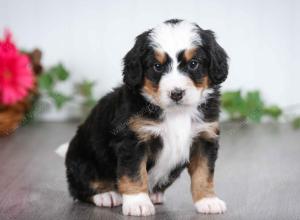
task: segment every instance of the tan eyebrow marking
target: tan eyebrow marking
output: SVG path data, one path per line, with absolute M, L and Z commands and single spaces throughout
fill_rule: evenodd
M 184 52 L 184 59 L 187 61 L 191 60 L 194 56 L 196 54 L 197 48 L 189 48 L 191 49 L 186 49 Z
M 165 52 L 157 51 L 156 49 L 155 53 L 155 57 L 157 61 L 161 64 L 163 64 L 167 61 L 167 57 Z

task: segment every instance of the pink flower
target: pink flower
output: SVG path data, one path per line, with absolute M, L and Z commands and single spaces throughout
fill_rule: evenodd
M 5 31 L 5 37 L 3 41 L 0 40 L 0 104 L 7 105 L 11 105 L 21 100 L 28 95 L 29 90 L 34 87 L 34 75 L 31 68 L 29 58 L 25 55 L 20 53 L 16 46 L 12 43 L 11 38 L 11 34 L 9 31 Z

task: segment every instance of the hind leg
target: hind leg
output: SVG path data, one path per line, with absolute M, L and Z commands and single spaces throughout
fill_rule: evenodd
M 93 204 L 99 207 L 113 207 L 118 206 L 122 204 L 122 196 L 118 193 L 114 182 L 112 181 L 105 181 L 97 179 L 96 181 L 85 181 L 84 184 L 77 185 L 77 188 L 71 187 L 69 186 L 70 191 L 73 192 L 73 197 L 82 201 L 88 202 Z
M 122 204 L 122 197 L 118 192 L 116 187 L 116 183 L 113 181 L 106 181 L 96 180 L 98 181 L 93 181 L 90 183 L 90 187 L 96 192 L 92 197 L 91 195 L 90 201 L 99 207 L 113 207 L 118 206 Z
M 103 207 L 113 207 L 121 204 L 120 196 L 117 192 L 116 183 L 114 176 L 108 178 L 107 176 L 105 177 L 98 172 L 95 165 L 88 161 L 81 158 L 76 160 L 72 160 L 67 157 L 66 165 L 67 167 L 67 177 L 69 189 L 70 193 L 74 199 L 77 199 L 81 201 L 92 203 L 98 206 Z
M 156 193 L 151 193 L 150 196 L 150 198 L 153 204 L 160 204 L 164 203 L 165 198 L 164 197 L 164 192 L 154 192 Z

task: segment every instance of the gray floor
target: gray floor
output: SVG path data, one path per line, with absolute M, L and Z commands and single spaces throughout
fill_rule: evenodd
M 231 219 L 288 219 L 300 219 L 300 131 L 295 131 L 287 125 L 255 125 L 227 124 L 222 127 L 222 144 L 217 163 L 215 183 L 218 195 L 227 202 L 228 210 L 226 214 L 205 216 L 196 213 L 193 207 L 189 190 L 189 178 L 185 172 L 167 192 L 165 205 L 156 206 L 156 215 L 145 219 Z M 0 220 L 17 219 L 31 220 L 40 219 L 44 220 L 53 219 L 139 219 L 138 217 L 123 217 L 120 207 L 112 209 L 95 207 L 87 204 L 73 202 L 69 197 L 66 186 L 63 160 L 53 153 L 54 149 L 72 136 L 76 127 L 74 123 L 38 123 L 20 129 L 12 136 L 0 139 Z

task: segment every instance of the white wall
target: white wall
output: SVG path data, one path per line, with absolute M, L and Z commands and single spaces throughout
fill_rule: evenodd
M 270 103 L 277 103 L 284 106 L 300 103 L 300 74 L 298 68 L 300 46 L 298 42 L 300 38 L 300 3 L 296 0 L 262 0 L 242 1 L 238 0 L 220 1 L 198 0 L 169 0 L 165 1 L 159 0 L 144 1 L 140 0 L 116 0 L 112 1 L 90 0 L 43 0 L 0 0 L 0 30 L 9 27 L 13 32 L 18 45 L 28 49 L 38 47 L 42 49 L 44 53 L 43 63 L 48 66 L 62 61 L 72 73 L 72 80 L 77 81 L 86 78 L 98 81 L 97 92 L 99 96 L 118 84 L 121 80 L 121 59 L 130 48 L 136 35 L 167 19 L 174 18 L 181 18 L 196 22 L 203 28 L 215 30 L 220 43 L 226 50 L 231 58 L 229 78 L 224 85 L 224 89 L 261 89 L 266 100 Z M 53 118 L 64 117 L 69 114 L 65 111 L 59 115 L 48 113 L 48 117 Z M 70 91 L 70 86 L 63 86 L 63 90 Z

